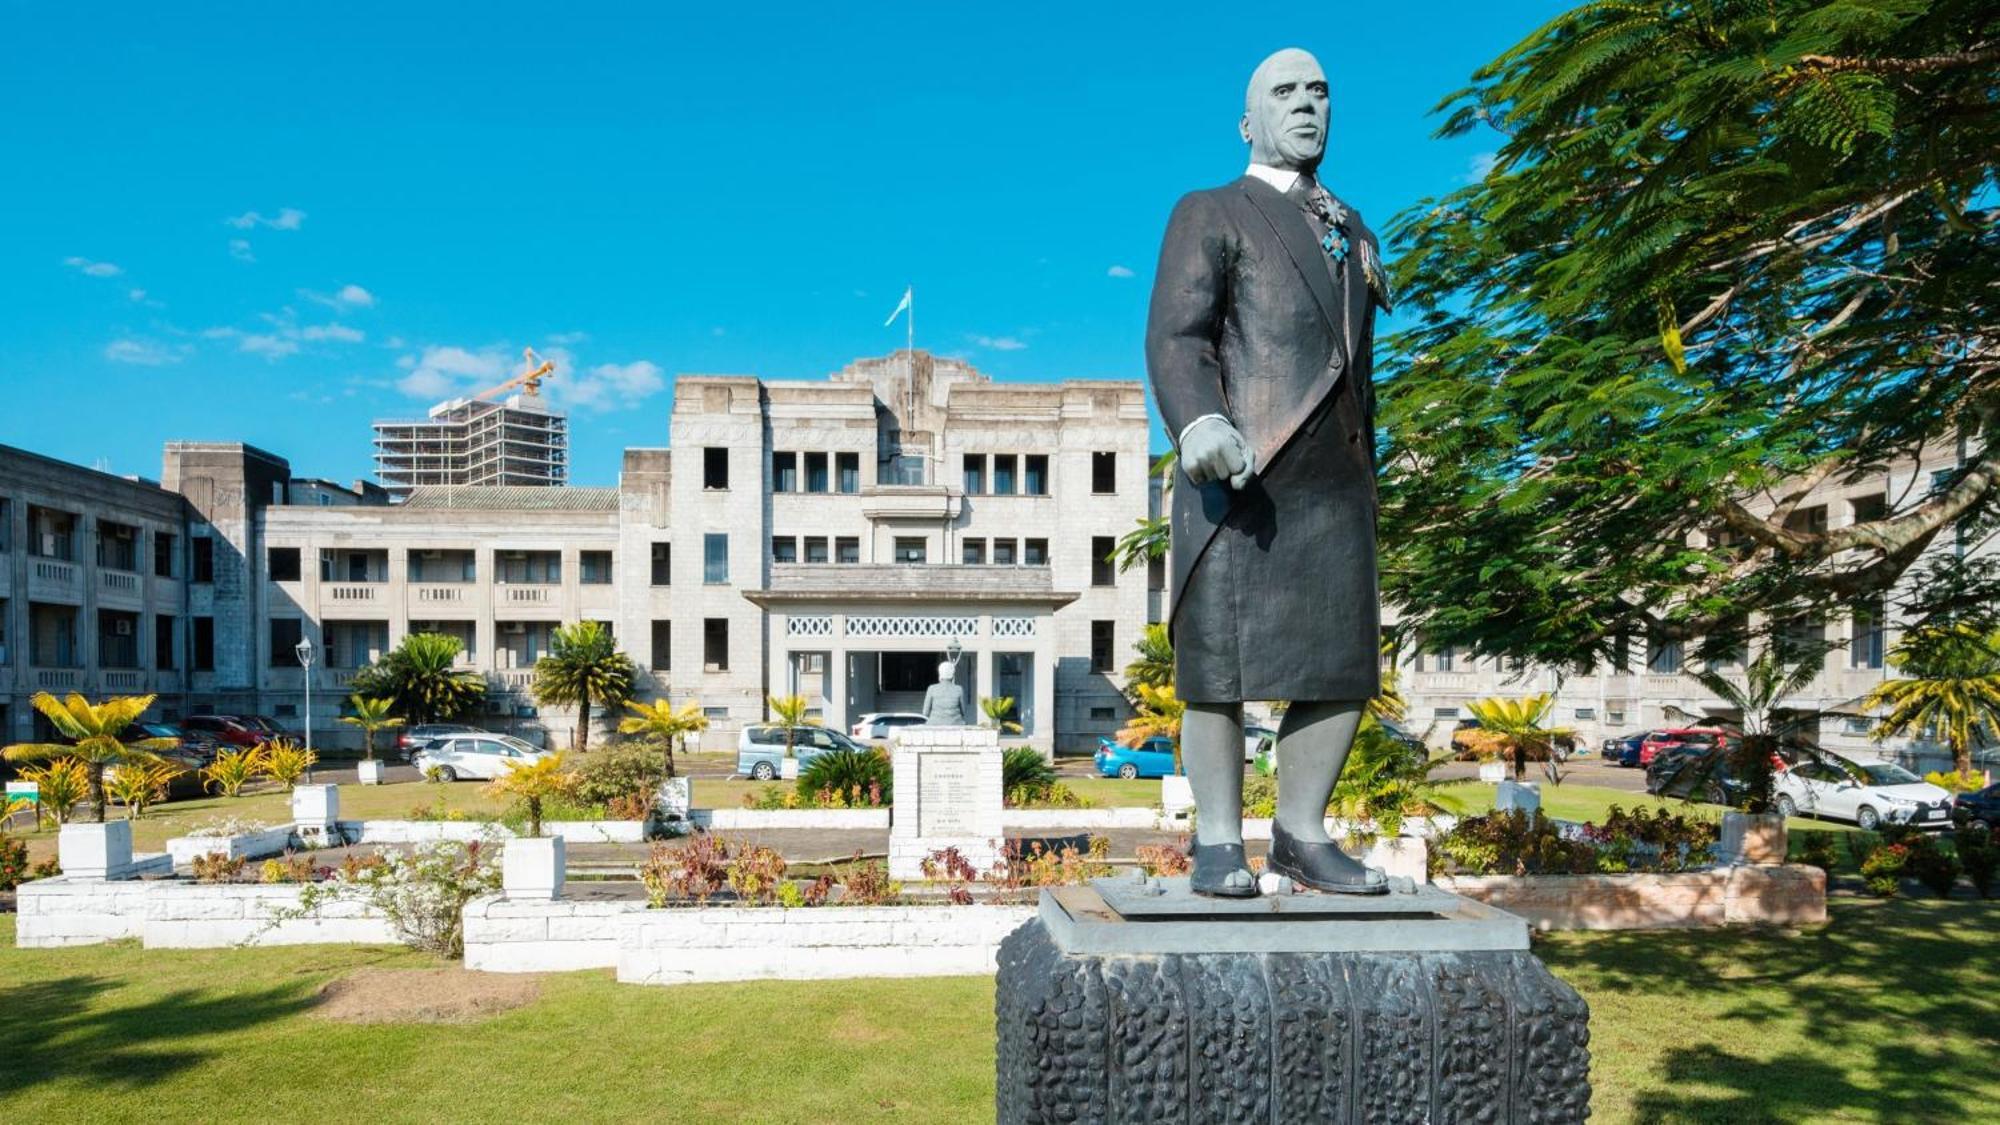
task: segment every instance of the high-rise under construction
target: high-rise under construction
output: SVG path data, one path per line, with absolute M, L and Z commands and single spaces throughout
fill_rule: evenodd
M 539 395 L 519 394 L 498 402 L 477 398 L 459 398 L 436 404 L 425 419 L 376 421 L 373 428 L 377 480 L 399 501 L 414 488 L 427 485 L 502 485 L 559 486 L 567 484 L 567 424 L 565 414 L 551 409 Z

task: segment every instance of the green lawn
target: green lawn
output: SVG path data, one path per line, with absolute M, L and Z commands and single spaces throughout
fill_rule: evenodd
M 615 985 L 607 971 L 550 975 L 531 1005 L 468 1025 L 328 1023 L 309 1014 L 316 989 L 355 967 L 424 968 L 436 963 L 401 950 L 349 947 L 144 952 L 133 944 L 49 951 L 13 949 L 13 918 L 0 920 L 0 1097 L 11 1120 L 175 1121 L 265 1119 L 628 1121 L 658 1114 L 721 1121 L 991 1120 L 992 981 L 982 978 L 738 984 L 657 989 Z M 1837 900 L 1824 930 L 1559 935 L 1538 940 L 1538 952 L 1591 1002 L 1595 1122 L 1973 1121 L 1989 1117 L 2000 1096 L 2000 1002 L 1985 971 L 2000 954 L 2000 910 L 1991 903 Z

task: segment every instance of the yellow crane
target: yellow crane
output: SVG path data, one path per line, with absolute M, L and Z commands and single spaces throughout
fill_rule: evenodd
M 473 397 L 480 399 L 490 399 L 519 386 L 524 388 L 528 394 L 537 396 L 542 379 L 553 376 L 556 366 L 553 361 L 540 359 L 531 346 L 522 349 L 527 369 L 505 382 L 477 393 Z

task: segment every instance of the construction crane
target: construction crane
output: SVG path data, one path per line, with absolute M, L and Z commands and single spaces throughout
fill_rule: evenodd
M 556 366 L 552 360 L 540 360 L 531 346 L 522 349 L 527 369 L 505 382 L 477 393 L 473 397 L 479 399 L 490 399 L 519 386 L 524 388 L 529 395 L 537 395 L 542 380 L 553 375 Z

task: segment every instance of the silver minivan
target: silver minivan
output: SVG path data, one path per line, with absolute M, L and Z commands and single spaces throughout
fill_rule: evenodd
M 739 738 L 738 774 L 758 780 L 770 780 L 780 775 L 785 751 L 786 727 L 760 724 L 745 727 Z M 862 751 L 870 748 L 832 729 L 815 726 L 793 727 L 793 751 L 802 769 L 820 754 L 836 749 Z

